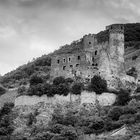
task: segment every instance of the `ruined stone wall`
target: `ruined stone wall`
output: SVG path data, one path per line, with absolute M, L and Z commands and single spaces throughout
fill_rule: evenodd
M 125 57 L 125 70 L 127 71 L 133 67 L 135 67 L 138 73 L 138 79 L 140 79 L 140 49 L 131 48 L 127 48 L 125 52 L 124 59 Z
M 76 71 L 74 70 L 79 71 L 79 75 L 80 73 L 80 69 L 83 69 L 87 63 L 86 62 L 86 58 L 85 53 L 81 52 L 76 52 L 71 54 L 67 53 L 69 54 L 65 54 L 55 55 L 52 59 L 51 74 L 54 77 L 61 76 L 70 77 L 74 77 L 75 72 Z
M 19 106 L 34 105 L 39 103 L 42 102 L 49 104 L 55 105 L 58 104 L 62 104 L 62 105 L 68 102 L 77 102 L 80 104 L 78 105 L 87 104 L 92 104 L 94 105 L 96 101 L 97 100 L 98 100 L 100 105 L 102 106 L 106 106 L 111 105 L 115 102 L 116 98 L 116 95 L 112 93 L 103 93 L 100 95 L 96 95 L 96 93 L 94 92 L 90 92 L 84 91 L 80 94 L 82 95 L 73 95 L 72 93 L 71 97 L 69 93 L 67 96 L 60 95 L 56 95 L 53 97 L 48 97 L 45 95 L 40 97 L 36 96 L 20 96 L 15 99 L 15 106 Z

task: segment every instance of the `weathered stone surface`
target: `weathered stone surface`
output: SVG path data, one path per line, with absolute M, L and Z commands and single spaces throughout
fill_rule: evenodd
M 80 94 L 82 95 L 72 95 L 68 94 L 67 96 L 54 95 L 56 96 L 49 98 L 51 97 L 44 96 L 40 97 L 36 96 L 23 96 L 17 97 L 15 101 L 15 105 L 16 107 L 20 106 L 24 106 L 24 108 L 23 110 L 21 107 L 20 109 L 22 109 L 22 111 L 19 111 L 23 114 L 25 108 L 26 112 L 29 108 L 29 110 L 28 112 L 31 112 L 30 108 L 27 107 L 30 106 L 36 105 L 36 108 L 39 108 L 39 106 L 44 107 L 40 105 L 40 104 L 44 104 L 45 102 L 46 106 L 44 108 L 46 109 L 48 105 L 49 106 L 53 105 L 55 106 L 57 104 L 63 104 L 61 105 L 71 102 L 76 102 L 80 105 L 88 103 L 92 103 L 94 105 L 97 99 L 98 101 L 99 99 L 99 103 L 104 106 L 108 105 L 112 105 L 115 101 L 116 99 L 116 95 L 112 93 L 104 93 L 100 95 L 96 95 L 96 93 L 94 92 L 90 92 L 84 91 Z

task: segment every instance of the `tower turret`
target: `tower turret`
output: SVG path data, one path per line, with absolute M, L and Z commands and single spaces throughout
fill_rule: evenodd
M 124 25 L 122 24 L 112 24 L 114 25 L 107 26 L 106 29 L 109 30 L 109 52 L 111 63 L 111 70 L 112 74 L 116 74 L 123 73 L 124 71 Z

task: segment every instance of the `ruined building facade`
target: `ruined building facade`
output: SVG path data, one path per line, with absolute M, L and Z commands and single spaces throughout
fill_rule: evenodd
M 80 40 L 71 44 L 71 46 L 76 49 L 72 49 L 75 51 L 64 51 L 55 54 L 52 58 L 51 72 L 51 76 L 56 77 L 61 76 L 74 78 L 75 76 L 79 76 L 83 78 L 84 79 L 88 79 L 92 78 L 95 74 L 97 74 L 101 75 L 106 78 L 112 76 L 119 76 L 124 73 L 125 73 L 124 66 L 124 28 L 123 24 L 114 24 L 106 27 L 106 31 L 108 35 L 104 41 L 99 41 L 98 36 L 93 34 L 86 35 Z M 69 47 L 68 45 L 67 48 Z

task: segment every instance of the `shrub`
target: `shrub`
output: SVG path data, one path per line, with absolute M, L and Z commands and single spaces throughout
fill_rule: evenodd
M 38 76 L 40 75 L 34 74 L 30 77 L 30 80 L 29 81 L 31 86 L 34 85 L 36 85 L 40 83 L 43 83 L 43 81 L 42 77 Z
M 43 94 L 46 94 L 48 97 L 50 95 L 51 89 L 51 85 L 47 83 L 44 83 L 43 88 Z
M 57 93 L 58 95 L 62 95 L 67 96 L 69 92 L 69 89 L 67 85 L 65 84 L 59 84 L 57 87 Z
M 55 133 L 60 134 L 64 127 L 62 124 L 54 124 L 50 129 L 52 133 Z
M 89 90 L 92 91 L 96 92 L 96 94 L 100 94 L 106 91 L 107 91 L 107 84 L 106 80 L 103 79 L 99 76 L 95 75 L 91 80 L 91 83 L 89 87 Z
M 66 84 L 70 84 L 73 83 L 74 80 L 71 78 L 66 78 L 65 81 Z
M 57 85 L 65 83 L 65 81 L 64 77 L 61 76 L 59 77 L 54 78 L 53 83 L 55 85 Z
M 108 117 L 115 121 L 119 120 L 119 118 L 122 114 L 123 111 L 121 107 L 117 106 L 113 106 L 115 107 L 111 108 L 108 114 Z
M 131 124 L 135 122 L 135 115 L 129 114 L 125 114 L 121 116 L 120 115 L 119 121 L 120 121 L 124 124 Z
M 82 84 L 80 83 L 76 83 L 72 86 L 71 93 L 76 95 L 81 94 L 82 88 Z
M 28 89 L 28 95 L 30 96 L 34 95 L 41 96 L 43 95 L 43 85 L 41 84 L 37 84 L 39 85 L 34 86 L 36 85 L 29 86 L 31 87 Z
M 127 104 L 130 100 L 131 99 L 130 96 L 129 92 L 127 90 L 121 89 L 120 89 L 119 93 L 118 91 L 117 99 L 115 104 L 118 105 L 122 105 L 122 106 Z
M 78 137 L 77 133 L 74 127 L 70 126 L 69 127 L 65 127 L 63 131 L 61 133 L 62 137 L 65 137 L 65 139 L 72 140 L 76 140 Z
M 103 131 L 104 125 L 104 121 L 100 118 L 96 118 L 90 125 L 90 129 L 94 130 L 92 131 L 96 133 Z
M 26 87 L 25 86 L 21 86 L 19 87 L 17 93 L 18 91 L 18 95 L 22 95 L 26 94 Z
M 6 90 L 1 84 L 0 86 L 0 95 L 3 95 L 6 91 Z

